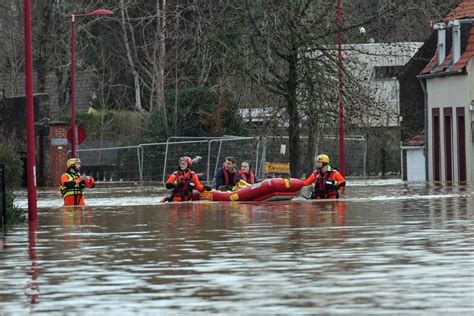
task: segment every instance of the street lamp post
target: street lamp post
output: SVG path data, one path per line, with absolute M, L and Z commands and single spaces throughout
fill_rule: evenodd
M 337 11 L 338 33 L 338 58 L 339 80 L 338 84 L 339 92 L 339 168 L 340 172 L 344 175 L 345 171 L 345 162 L 344 139 L 344 104 L 343 99 L 344 93 L 343 70 L 342 47 L 342 19 L 341 4 L 342 0 L 338 0 L 337 5 Z
M 71 157 L 76 157 L 76 145 L 77 139 L 75 119 L 75 33 L 76 27 L 75 20 L 77 17 L 98 16 L 103 16 L 113 14 L 112 11 L 100 9 L 92 12 L 88 13 L 73 14 L 66 16 L 71 22 L 71 94 L 70 98 L 71 108 L 71 153 Z
M 27 173 L 28 195 L 28 218 L 31 223 L 37 220 L 37 205 L 36 182 L 35 149 L 34 111 L 33 88 L 33 73 L 32 50 L 32 37 L 31 14 L 31 4 L 30 0 L 24 0 L 24 23 L 25 55 L 25 80 L 26 112 L 27 147 Z

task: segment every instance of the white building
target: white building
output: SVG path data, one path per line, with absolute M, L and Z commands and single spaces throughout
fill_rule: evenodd
M 351 44 L 343 45 L 344 53 L 345 68 L 360 80 L 361 84 L 373 98 L 375 102 L 380 103 L 382 108 L 372 115 L 366 115 L 363 119 L 366 126 L 399 126 L 399 84 L 396 78 L 399 72 L 417 51 L 423 43 L 419 42 L 399 42 L 397 43 L 379 43 Z
M 440 22 L 435 24 L 434 28 L 438 33 L 438 41 L 437 50 L 435 55 L 418 77 L 424 82 L 426 94 L 427 132 L 428 154 L 427 160 L 428 168 L 428 180 L 437 181 L 472 182 L 474 178 L 474 68 L 473 62 L 474 58 L 474 6 L 473 1 L 465 0 Z
M 400 42 L 398 43 L 375 43 L 353 44 L 346 44 L 342 46 L 343 52 L 343 60 L 345 71 L 358 81 L 367 94 L 371 96 L 374 101 L 380 104 L 377 110 L 372 113 L 366 115 L 362 118 L 363 122 L 352 122 L 359 123 L 365 126 L 399 126 L 399 84 L 396 77 L 399 71 L 410 59 L 416 52 L 423 43 L 417 42 Z M 240 110 L 240 114 L 246 121 L 260 122 L 275 116 L 268 108 L 244 108 Z M 321 51 L 307 53 L 316 59 L 322 55 Z M 337 54 L 337 49 L 333 48 L 331 51 Z M 337 64 L 333 65 L 337 70 Z

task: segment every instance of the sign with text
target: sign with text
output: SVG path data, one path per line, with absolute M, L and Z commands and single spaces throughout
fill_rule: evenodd
M 289 163 L 275 163 L 265 162 L 264 165 L 264 173 L 285 173 L 289 174 L 290 172 L 290 167 Z

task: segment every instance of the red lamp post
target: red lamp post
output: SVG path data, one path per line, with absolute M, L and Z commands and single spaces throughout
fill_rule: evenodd
M 338 58 L 339 80 L 338 86 L 339 90 L 339 169 L 343 176 L 345 172 L 345 163 L 344 140 L 344 105 L 343 100 L 344 92 L 343 71 L 342 46 L 342 19 L 341 4 L 342 0 L 338 0 L 337 5 L 337 11 L 338 33 Z
M 35 149 L 34 111 L 33 90 L 33 74 L 32 51 L 32 39 L 31 16 L 31 4 L 30 0 L 24 0 L 24 28 L 25 50 L 25 85 L 26 107 L 26 119 L 27 141 L 27 173 L 28 195 L 28 218 L 30 222 L 37 221 L 37 206 L 36 183 Z
M 72 138 L 71 147 L 71 157 L 76 157 L 76 147 L 77 137 L 75 119 L 75 34 L 76 26 L 75 21 L 76 17 L 101 16 L 110 15 L 114 12 L 107 10 L 100 9 L 89 13 L 74 14 L 66 16 L 67 18 L 71 20 L 71 94 L 70 98 L 71 108 L 71 140 Z

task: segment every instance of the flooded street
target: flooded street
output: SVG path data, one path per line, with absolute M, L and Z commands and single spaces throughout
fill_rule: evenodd
M 474 313 L 474 193 L 471 187 L 428 187 L 396 183 L 352 182 L 339 202 L 308 201 L 301 197 L 292 201 L 267 203 L 201 202 L 174 204 L 156 204 L 162 193 L 155 191 L 136 193 L 121 189 L 111 196 L 108 189 L 98 189 L 86 197 L 89 206 L 84 210 L 66 210 L 57 206 L 60 201 L 56 193 L 44 192 L 39 193 L 39 223 L 8 226 L 0 241 L 0 315 L 17 315 L 31 312 L 69 314 L 197 314 L 248 315 L 337 314 L 470 315 Z M 20 206 L 27 205 L 23 195 L 18 202 Z

